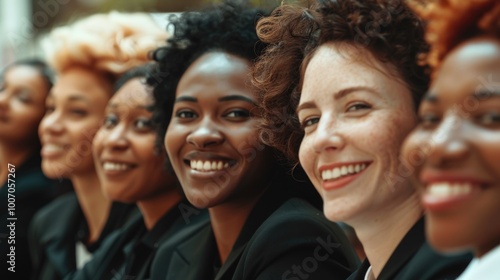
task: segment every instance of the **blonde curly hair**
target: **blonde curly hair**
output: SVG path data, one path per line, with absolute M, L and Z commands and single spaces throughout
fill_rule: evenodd
M 500 1 L 496 0 L 427 0 L 415 5 L 414 8 L 417 12 L 427 23 L 426 39 L 430 45 L 430 50 L 424 59 L 426 63 L 436 70 L 438 69 L 447 53 L 459 44 L 464 41 L 477 36 L 485 35 L 500 38 Z
M 96 14 L 80 20 L 70 25 L 54 29 L 42 42 L 42 47 L 48 63 L 59 73 L 75 66 L 88 68 L 104 74 L 111 79 L 116 80 L 120 75 L 134 67 L 141 65 L 149 61 L 149 52 L 163 45 L 168 36 L 167 31 L 160 27 L 149 15 L 142 13 L 122 13 L 113 11 L 107 14 Z

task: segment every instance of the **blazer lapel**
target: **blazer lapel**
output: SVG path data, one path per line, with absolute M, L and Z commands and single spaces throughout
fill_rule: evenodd
M 377 280 L 386 280 L 393 279 L 397 274 L 416 253 L 419 249 L 425 242 L 424 222 L 424 218 L 421 218 L 410 230 L 405 236 L 394 251 L 386 264 L 380 274 Z
M 192 280 L 213 279 L 213 264 L 214 266 L 213 260 L 215 253 L 215 248 L 213 232 L 210 226 L 207 226 L 179 245 L 173 254 L 168 269 L 168 276 L 166 279 L 176 280 L 180 279 L 187 280 Z

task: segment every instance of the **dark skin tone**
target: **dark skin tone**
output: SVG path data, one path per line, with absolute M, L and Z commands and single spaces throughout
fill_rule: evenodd
M 166 133 L 165 144 L 170 160 L 188 199 L 197 207 L 209 209 L 213 231 L 222 264 L 226 260 L 250 212 L 265 189 L 273 161 L 271 153 L 258 141 L 258 131 L 257 127 L 259 115 L 256 104 L 257 96 L 250 83 L 250 62 L 245 59 L 222 52 L 211 52 L 203 55 L 194 62 L 183 75 L 178 85 L 171 123 Z
M 464 249 L 472 249 L 477 257 L 481 257 L 489 251 L 500 244 L 500 223 L 497 216 L 500 210 L 500 145 L 500 87 L 494 82 L 500 74 L 500 42 L 499 38 L 479 37 L 462 43 L 448 54 L 420 107 L 420 124 L 407 139 L 403 148 L 403 153 L 406 160 L 414 170 L 415 179 L 420 181 L 421 200 L 427 211 L 427 236 L 433 246 L 442 251 L 452 251 Z

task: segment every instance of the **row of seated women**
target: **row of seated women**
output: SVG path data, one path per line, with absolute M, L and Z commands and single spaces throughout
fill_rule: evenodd
M 250 279 L 500 279 L 500 224 L 495 217 L 500 209 L 499 147 L 500 112 L 498 76 L 500 72 L 500 3 L 493 0 L 458 1 L 316 0 L 307 7 L 284 3 L 270 13 L 230 0 L 203 10 L 169 17 L 175 31 L 169 35 L 146 16 L 115 13 L 93 16 L 53 31 L 45 43 L 46 59 L 58 75 L 53 87 L 44 71 L 33 71 L 29 87 L 27 74 L 15 76 L 26 64 L 15 64 L 4 70 L 0 100 L 0 162 L 32 167 L 52 179 L 69 179 L 75 191 L 55 199 L 36 213 L 26 233 L 32 264 L 19 262 L 6 279 L 18 279 L 23 272 L 33 279 Z M 339 222 L 352 226 L 361 244 L 355 251 Z M 36 157 L 36 126 L 41 144 L 41 168 L 27 162 Z M 28 205 L 48 200 L 39 195 L 26 199 Z M 31 176 L 18 170 L 19 180 Z

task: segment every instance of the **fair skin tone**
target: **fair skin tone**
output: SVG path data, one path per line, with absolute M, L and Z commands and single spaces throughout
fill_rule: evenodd
M 498 144 L 500 140 L 500 88 L 493 77 L 500 75 L 500 41 L 496 38 L 481 37 L 464 42 L 448 54 L 419 109 L 420 124 L 405 141 L 402 151 L 407 163 L 414 172 L 415 180 L 422 182 L 418 184 L 422 202 L 427 211 L 426 224 L 427 237 L 431 244 L 440 251 L 474 250 L 476 257 L 481 257 L 500 244 L 500 223 L 497 216 L 500 210 L 500 149 Z
M 181 196 L 175 186 L 177 182 L 175 175 L 164 168 L 165 154 L 155 150 L 156 133 L 152 124 L 152 113 L 150 109 L 153 104 L 153 97 L 140 78 L 134 78 L 122 86 L 108 103 L 103 125 L 95 136 L 93 143 L 93 150 L 96 167 L 104 193 L 111 199 L 128 203 L 136 203 L 141 211 L 147 230 L 152 229 L 159 219 L 174 206 L 181 201 Z
M 12 164 L 17 167 L 21 164 L 33 153 L 36 147 L 35 143 L 37 127 L 45 111 L 45 99 L 49 90 L 47 82 L 41 76 L 37 69 L 26 65 L 16 65 L 9 68 L 4 74 L 0 82 L 0 165 L 7 167 L 8 164 Z M 7 179 L 7 168 L 0 169 L 0 182 L 5 182 Z
M 257 96 L 250 82 L 250 62 L 239 57 L 221 52 L 209 52 L 196 59 L 182 77 L 177 88 L 172 118 L 165 137 L 165 144 L 170 160 L 188 199 L 194 205 L 201 208 L 209 208 L 209 212 L 221 263 L 225 262 L 250 212 L 265 189 L 273 161 L 270 154 L 258 141 L 258 113 L 256 105 Z
M 396 79 L 389 66 L 378 62 L 368 51 L 354 48 L 348 45 L 339 46 L 332 43 L 328 43 L 319 47 L 307 66 L 304 76 L 301 97 L 297 111 L 300 122 L 305 132 L 299 153 L 299 159 L 308 176 L 324 200 L 324 211 L 327 218 L 333 221 L 343 221 L 354 228 L 363 246 L 375 277 L 379 275 L 390 256 L 403 237 L 423 214 L 415 191 L 404 177 L 399 176 L 399 148 L 404 138 L 417 122 L 410 91 L 400 80 Z
M 106 104 L 111 94 L 111 84 L 89 69 L 74 67 L 61 73 L 57 82 L 54 86 L 46 101 L 46 113 L 39 127 L 39 134 L 42 144 L 42 170 L 49 178 L 69 178 L 72 182 L 74 189 L 88 225 L 90 234 L 88 244 L 97 240 L 106 222 L 111 205 L 110 199 L 104 196 L 100 188 L 99 180 L 95 170 L 91 149 L 92 140 L 102 121 Z

